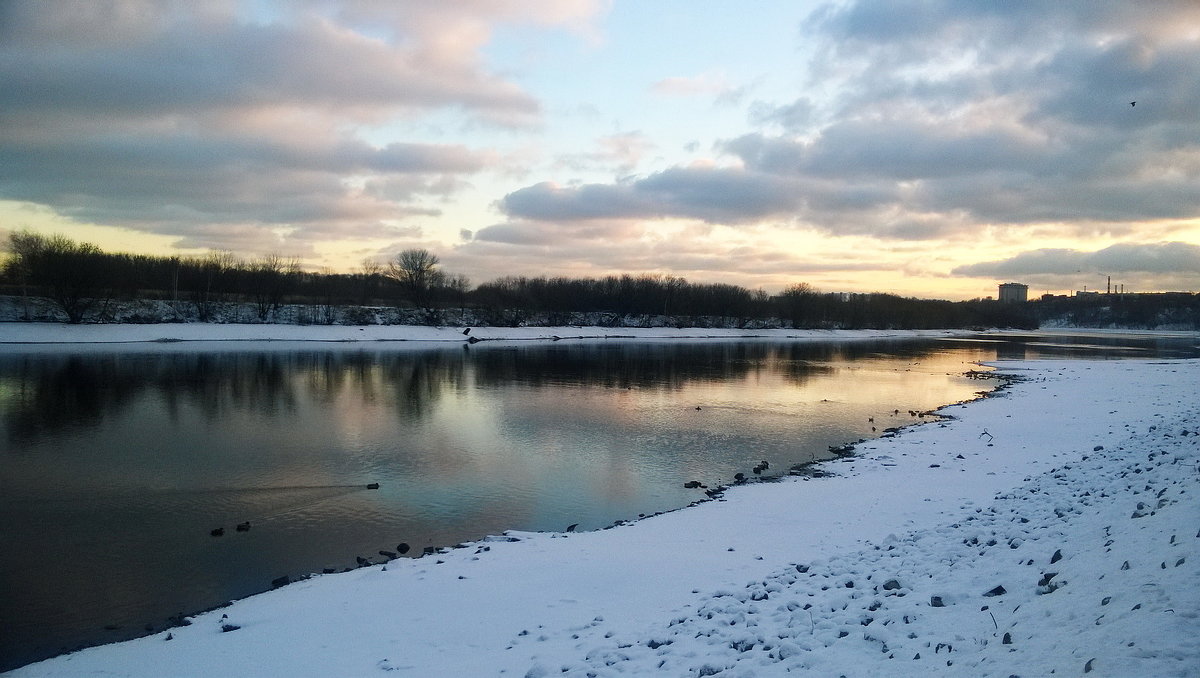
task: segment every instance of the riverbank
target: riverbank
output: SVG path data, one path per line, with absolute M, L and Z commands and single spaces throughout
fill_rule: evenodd
M 19 323 L 0 323 L 0 350 L 26 351 L 38 346 L 69 345 L 75 350 L 90 344 L 167 344 L 187 343 L 191 349 L 201 344 L 208 346 L 222 342 L 322 342 L 327 343 L 398 342 L 542 341 L 551 340 L 628 339 L 680 340 L 689 339 L 776 339 L 821 341 L 890 338 L 933 338 L 959 336 L 969 333 L 961 330 L 819 330 L 704 328 L 564 327 L 472 328 L 411 325 L 375 325 L 361 326 L 258 324 L 165 323 L 157 324 L 93 324 Z
M 824 465 L 835 477 L 799 478 L 732 488 L 720 500 L 598 533 L 511 534 L 440 554 L 314 578 L 192 618 L 191 625 L 126 643 L 94 648 L 18 669 L 11 676 L 134 676 L 515 675 L 773 675 L 806 669 L 818 675 L 1007 675 L 1186 676 L 1200 660 L 1200 595 L 1194 585 L 1200 572 L 1200 512 L 1199 361 L 1049 361 L 1000 363 L 1002 370 L 1025 377 L 997 396 L 944 410 L 956 418 L 860 445 L 858 456 Z

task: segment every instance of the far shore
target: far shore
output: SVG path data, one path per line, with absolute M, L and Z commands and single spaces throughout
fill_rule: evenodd
M 744 340 L 832 341 L 894 339 L 936 339 L 988 334 L 1000 337 L 1035 333 L 1064 336 L 1112 335 L 1180 337 L 1200 337 L 1200 332 L 1081 328 L 1044 328 L 1040 330 L 975 329 L 906 330 L 896 329 L 827 330 L 813 329 L 776 329 L 564 326 L 554 327 L 479 327 L 404 325 L 320 325 L 193 323 L 152 323 L 71 324 L 40 322 L 0 322 L 0 352 L 17 352 L 72 349 L 77 350 L 83 345 L 139 344 L 138 350 L 182 348 L 190 350 L 202 342 L 207 347 L 224 342 L 320 342 L 331 343 L 412 342 L 475 343 L 483 341 L 638 340 Z

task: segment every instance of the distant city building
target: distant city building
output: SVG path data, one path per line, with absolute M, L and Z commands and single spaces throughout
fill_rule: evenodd
M 1024 284 L 1011 282 L 999 284 L 998 298 L 1000 302 L 1011 302 L 1022 303 L 1027 301 L 1028 295 L 1028 286 Z

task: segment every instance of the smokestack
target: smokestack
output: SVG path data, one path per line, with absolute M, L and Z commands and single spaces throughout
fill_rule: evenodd
M 1112 295 L 1111 294 L 1111 276 L 1107 276 L 1107 283 L 1106 294 Z

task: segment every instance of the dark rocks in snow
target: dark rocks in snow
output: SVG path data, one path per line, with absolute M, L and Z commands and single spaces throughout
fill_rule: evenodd
M 901 588 L 901 584 L 895 579 L 890 579 L 881 586 L 885 590 L 895 590 Z
M 944 607 L 945 605 L 941 596 L 932 596 L 930 600 L 930 606 L 937 608 Z
M 223 536 L 225 531 L 223 527 L 219 527 L 210 531 L 210 535 L 214 537 L 218 537 Z
M 734 478 L 736 482 L 743 482 L 747 479 L 744 473 L 739 472 L 735 474 Z
M 983 594 L 984 597 L 993 597 L 1005 595 L 1007 591 L 1002 585 L 998 585 Z
M 271 589 L 276 589 L 287 585 L 291 583 L 291 579 L 288 575 L 284 575 L 279 577 L 272 580 L 271 585 Z
M 221 625 L 221 632 L 225 633 L 237 630 L 241 628 L 240 626 L 234 624 L 226 623 Z
M 565 531 L 566 532 L 571 533 L 569 532 L 574 532 L 578 526 L 578 523 L 574 524 L 572 524 L 567 527 Z
M 1007 645 L 1012 644 L 1012 640 L 1011 633 L 1005 632 L 1002 638 L 1002 644 Z
M 1050 560 L 1050 564 L 1056 563 L 1063 558 L 1062 557 L 1061 550 L 1056 550 L 1052 555 Z
M 690 481 L 686 481 L 683 485 L 685 489 L 694 489 L 699 488 L 702 486 L 700 482 L 695 480 Z
M 370 561 L 367 559 L 360 556 L 356 556 L 356 562 L 360 567 L 364 567 L 370 565 Z

